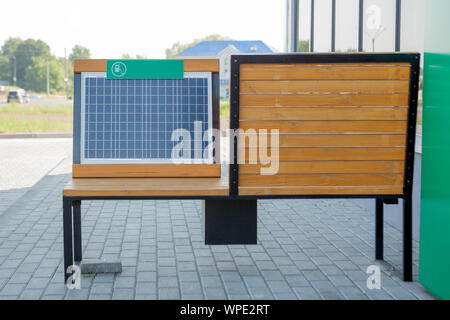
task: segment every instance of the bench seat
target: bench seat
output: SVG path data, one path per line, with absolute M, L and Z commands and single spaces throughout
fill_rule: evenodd
M 228 178 L 220 177 L 222 178 L 73 178 L 66 186 L 63 191 L 63 196 L 70 197 L 187 197 L 191 196 L 197 198 L 201 197 L 220 196 L 229 196 L 229 187 Z

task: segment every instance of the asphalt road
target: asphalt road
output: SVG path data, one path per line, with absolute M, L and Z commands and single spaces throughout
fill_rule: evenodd
M 71 105 L 73 104 L 73 100 L 69 100 L 65 98 L 52 98 L 42 97 L 40 98 L 31 98 L 29 103 L 25 103 L 22 105 Z M 6 101 L 7 100 L 0 100 L 0 107 L 8 105 Z

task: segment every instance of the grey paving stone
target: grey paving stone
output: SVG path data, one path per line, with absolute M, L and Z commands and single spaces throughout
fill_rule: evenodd
M 67 300 L 87 300 L 89 296 L 89 289 L 82 289 L 78 290 L 69 290 L 66 295 L 64 299 Z
M 114 288 L 113 294 L 112 295 L 112 299 L 115 300 L 130 300 L 134 299 L 134 289 L 128 288 Z
M 322 298 L 318 293 L 313 287 L 295 287 L 293 289 L 299 299 L 304 300 L 321 300 Z
M 41 289 L 41 290 L 47 287 L 50 281 L 50 278 L 31 278 L 28 283 L 26 287 L 28 292 L 28 290 L 37 289 Z
M 285 277 L 286 280 L 290 286 L 291 287 L 307 287 L 311 286 L 311 283 L 302 275 L 290 275 Z
M 150 272 L 138 272 L 137 275 L 137 281 L 140 282 L 152 282 L 156 281 L 157 277 L 157 274 L 158 273 L 149 271 Z
M 367 295 L 357 287 L 351 286 L 347 286 L 343 287 L 338 287 L 338 288 L 340 292 L 345 298 L 345 299 L 352 300 L 365 300 L 369 299 Z
M 158 287 L 161 288 L 176 288 L 179 286 L 178 279 L 175 277 L 169 277 L 165 276 L 163 277 L 158 277 L 157 282 L 158 280 Z
M 279 281 L 267 281 L 267 283 L 273 294 L 284 293 L 282 294 L 288 293 L 288 294 L 292 293 L 292 291 L 289 285 L 286 281 L 283 280 Z
M 163 288 L 159 288 L 158 291 L 158 298 L 161 300 L 171 300 L 180 299 L 180 293 L 178 288 L 169 288 L 165 287 Z
M 157 298 L 156 294 L 136 294 L 135 297 L 136 300 L 156 300 Z
M 136 280 L 137 279 L 133 277 L 129 277 L 117 276 L 114 283 L 114 288 L 134 288 Z
M 275 298 L 269 289 L 270 288 L 265 287 L 250 287 L 248 288 L 251 298 L 257 300 L 270 300 Z
M 91 294 L 97 295 L 98 294 L 106 294 L 111 295 L 113 291 L 113 284 L 111 283 L 95 283 L 90 287 Z
M 41 296 L 43 292 L 42 290 L 36 289 L 33 290 L 29 289 L 25 289 L 22 293 L 19 298 L 21 300 L 38 300 Z
M 0 292 L 1 295 L 15 295 L 19 296 L 22 292 L 26 285 L 27 284 L 11 284 L 7 283 Z
M 223 287 L 207 287 L 203 289 L 205 290 L 204 291 L 206 299 L 211 300 L 222 300 L 227 299 L 227 296 Z
M 267 287 L 267 282 L 260 276 L 244 276 L 243 279 L 245 283 L 248 288 L 262 288 Z
M 157 289 L 157 283 L 155 282 L 144 282 L 142 283 L 138 282 L 136 286 L 136 295 L 140 294 L 144 294 L 146 295 L 148 294 L 157 296 L 156 295 L 158 290 Z
M 310 281 L 323 281 L 327 280 L 327 278 L 321 271 L 317 270 L 304 270 L 303 272 L 302 270 L 303 275 Z
M 223 288 L 223 284 L 221 278 L 218 276 L 203 276 L 200 278 L 204 288 Z
M 188 282 L 181 282 L 180 284 L 180 288 L 182 296 L 189 295 L 202 295 L 202 289 L 200 283 Z
M 312 286 L 313 286 L 318 293 L 324 298 L 322 299 L 333 300 L 341 300 L 344 298 L 339 292 L 337 288 L 329 281 L 311 281 Z

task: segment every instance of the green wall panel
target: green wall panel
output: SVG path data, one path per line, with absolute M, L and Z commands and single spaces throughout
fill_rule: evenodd
M 432 0 L 426 2 L 425 41 L 424 74 L 424 92 L 423 133 L 421 223 L 419 281 L 426 287 L 429 292 L 442 299 L 450 299 L 450 44 L 448 37 L 450 30 L 450 20 L 448 16 L 450 9 L 450 0 Z

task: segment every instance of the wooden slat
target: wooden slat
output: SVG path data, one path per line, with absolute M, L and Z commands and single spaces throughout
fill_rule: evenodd
M 319 120 L 323 121 L 328 120 L 407 120 L 408 112 L 408 107 L 377 107 L 373 108 L 367 107 L 315 107 L 311 108 L 303 107 L 276 107 L 241 107 L 239 111 L 239 119 L 244 120 Z
M 385 64 L 379 66 L 372 64 L 365 65 L 325 64 L 321 65 L 299 64 L 288 64 L 282 65 L 272 64 L 242 64 L 240 67 L 240 80 L 329 80 L 333 79 L 338 80 L 350 79 L 359 80 L 372 80 L 397 79 L 404 80 L 410 78 L 410 65 L 397 66 L 393 65 L 390 66 Z
M 219 59 L 184 59 L 184 72 L 208 72 L 219 73 Z M 89 72 L 106 72 L 107 64 L 107 59 L 88 59 L 86 60 L 74 60 L 74 73 Z
M 104 178 L 100 179 L 96 178 L 81 178 L 77 179 L 72 179 L 63 191 L 63 196 L 78 196 L 82 197 L 93 196 L 111 197 L 130 196 L 166 197 L 189 196 L 227 196 L 229 193 L 228 182 L 228 178 Z
M 289 107 L 302 107 L 325 106 L 384 106 L 408 106 L 408 94 L 280 94 L 276 95 L 272 94 L 240 94 L 240 106 L 245 107 L 256 107 L 271 106 L 276 107 L 280 106 Z
M 326 147 L 330 148 L 331 147 L 406 147 L 406 135 L 399 134 L 397 135 L 380 135 L 370 134 L 366 135 L 362 134 L 316 134 L 312 135 L 308 134 L 302 135 L 289 134 L 291 135 L 279 134 L 279 147 L 283 148 L 318 147 L 316 148 Z M 239 139 L 240 141 L 239 145 L 241 147 L 246 146 L 241 144 L 245 137 L 241 135 Z M 267 145 L 271 147 L 271 137 L 270 134 L 267 138 Z M 252 148 L 255 146 L 248 146 L 248 138 L 247 136 L 245 143 L 248 147 Z
M 382 160 L 391 161 L 405 161 L 406 149 L 404 146 L 403 148 L 279 148 L 279 157 L 285 161 L 378 161 Z M 248 150 L 246 154 L 246 159 L 248 159 Z
M 335 133 L 407 133 L 407 121 L 240 121 L 239 125 L 241 129 L 246 130 L 252 129 L 259 130 L 268 130 L 278 129 L 280 133 L 304 133 L 308 134 L 321 133 L 326 133 L 330 134 Z
M 272 80 L 270 81 L 240 81 L 240 93 L 270 93 L 274 94 L 287 93 L 306 93 L 310 92 L 319 93 L 338 93 L 342 92 L 365 93 L 409 93 L 409 80 L 317 80 L 313 81 L 309 80 L 278 81 Z
M 267 168 L 271 166 L 274 168 L 278 167 L 277 174 L 300 174 L 319 173 L 323 174 L 346 173 L 403 173 L 405 165 L 404 161 L 298 161 L 294 162 L 285 162 L 273 163 L 269 165 L 255 164 L 244 164 L 239 166 L 239 175 L 257 175 L 261 174 L 261 168 Z
M 239 195 L 244 196 L 265 196 L 308 195 L 403 195 L 403 187 L 390 187 L 376 186 L 372 187 L 352 186 L 347 187 L 290 187 L 282 188 L 284 187 L 274 188 L 251 188 L 239 187 Z
M 220 164 L 189 164 L 185 165 L 181 164 L 80 164 L 82 165 L 75 164 L 72 171 L 74 178 L 132 178 L 169 177 L 221 177 L 221 168 Z
M 404 174 L 298 174 L 292 175 L 239 175 L 239 187 L 279 187 L 308 186 L 403 186 Z

